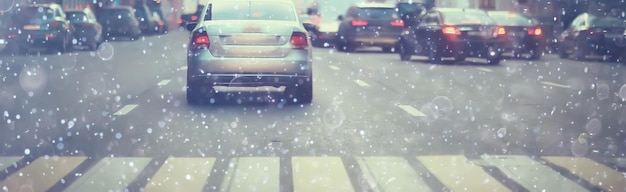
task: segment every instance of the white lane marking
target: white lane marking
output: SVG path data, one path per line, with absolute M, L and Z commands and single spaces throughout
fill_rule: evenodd
M 164 86 L 170 83 L 171 80 L 163 80 L 161 81 L 156 85 L 160 86 Z
M 481 67 L 476 68 L 481 71 L 488 72 L 493 72 L 493 70 L 487 68 Z
M 125 115 L 132 111 L 132 110 L 138 106 L 137 104 L 131 104 L 127 105 L 123 107 L 113 114 L 113 115 L 122 116 L 120 115 Z
M 339 67 L 332 65 L 331 65 L 328 67 L 332 70 L 338 71 L 341 69 Z
M 291 158 L 292 167 L 293 191 L 307 192 L 330 191 L 351 192 L 355 191 L 341 159 L 340 157 L 311 157 L 297 156 Z
M 566 88 L 568 89 L 572 87 L 571 86 L 562 84 L 560 84 L 552 82 L 544 81 L 539 82 L 546 85 L 557 87 Z
M 323 58 L 318 56 L 316 56 L 315 55 L 314 60 L 323 60 Z
M 147 184 L 144 191 L 178 191 L 182 190 L 181 186 L 184 186 L 184 191 L 202 191 L 214 165 L 216 158 L 183 157 L 169 157 L 150 180 L 150 183 Z
M 365 82 L 361 80 L 358 80 L 358 79 L 353 82 L 357 83 L 359 86 L 364 87 L 369 87 L 370 85 Z
M 434 191 L 429 188 L 427 183 L 416 173 L 407 160 L 401 157 L 357 157 L 357 162 L 362 171 L 365 178 L 373 192 L 394 191 L 414 191 L 427 192 Z
M 180 71 L 186 70 L 189 68 L 187 66 L 183 66 L 178 69 Z
M 221 187 L 219 191 L 229 192 L 250 191 L 280 191 L 280 159 L 277 157 L 243 157 L 239 158 L 235 158 L 231 159 L 228 170 L 225 174 Z
M 400 108 L 409 114 L 413 116 L 427 116 L 424 113 L 413 107 L 409 105 L 398 105 L 396 106 Z

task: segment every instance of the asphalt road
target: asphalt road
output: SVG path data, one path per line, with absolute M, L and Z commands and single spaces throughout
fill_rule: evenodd
M 0 155 L 20 158 L 0 174 L 5 185 L 20 170 L 42 157 L 85 157 L 69 168 L 71 175 L 49 185 L 51 191 L 81 190 L 72 184 L 84 182 L 81 175 L 98 166 L 100 161 L 118 158 L 140 158 L 145 167 L 127 182 L 125 188 L 134 191 L 150 185 L 150 179 L 172 158 L 211 158 L 206 184 L 199 185 L 206 191 L 237 191 L 241 176 L 229 176 L 234 165 L 275 165 L 278 189 L 284 191 L 311 189 L 313 174 L 301 172 L 329 170 L 334 174 L 329 181 L 337 191 L 391 190 L 383 184 L 373 184 L 379 178 L 374 163 L 401 162 L 388 170 L 414 170 L 430 189 L 455 189 L 434 171 L 423 157 L 466 158 L 482 166 L 488 156 L 527 157 L 545 164 L 553 156 L 588 158 L 619 171 L 621 163 L 616 158 L 625 156 L 626 148 L 623 126 L 626 121 L 626 68 L 623 64 L 603 61 L 599 58 L 577 61 L 548 54 L 538 61 L 509 58 L 494 67 L 479 59 L 469 59 L 464 63 L 429 64 L 424 57 L 414 56 L 410 62 L 401 61 L 397 54 L 383 53 L 373 48 L 361 49 L 354 53 L 337 52 L 332 49 L 314 48 L 314 99 L 311 105 L 292 105 L 281 102 L 280 90 L 262 89 L 253 93 L 235 94 L 224 98 L 220 104 L 207 106 L 188 106 L 185 99 L 186 57 L 185 52 L 188 33 L 176 31 L 166 35 L 144 37 L 136 41 L 117 40 L 104 43 L 97 52 L 79 51 L 63 54 L 46 53 L 14 56 L 0 55 Z M 503 171 L 485 171 L 510 189 L 516 191 L 532 190 Z M 573 182 L 576 176 L 558 168 L 558 163 L 549 163 L 553 169 Z M 592 181 L 578 183 L 588 190 L 599 189 Z M 344 174 L 349 182 L 337 185 Z M 346 172 L 333 173 L 338 167 Z M 307 163 L 324 166 L 306 167 Z

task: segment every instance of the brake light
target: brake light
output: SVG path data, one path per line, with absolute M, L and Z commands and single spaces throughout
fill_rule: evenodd
M 45 38 L 54 38 L 58 35 L 55 34 L 45 34 Z
M 304 49 L 308 47 L 308 40 L 306 34 L 301 32 L 293 32 L 290 41 L 291 47 L 294 49 Z
M 49 27 L 59 27 L 60 26 L 60 22 L 56 21 L 54 22 L 48 22 L 47 25 Z
M 453 26 L 445 26 L 442 28 L 442 32 L 445 34 L 452 35 L 460 35 L 461 33 L 459 29 L 457 28 L 459 27 Z
M 529 35 L 538 36 L 542 35 L 542 29 L 540 28 L 536 28 L 534 29 L 530 29 L 528 32 Z
M 8 36 L 6 37 L 11 38 L 16 38 L 19 36 L 16 34 L 8 34 Z
M 506 35 L 506 29 L 504 27 L 498 26 L 494 31 L 494 37 L 502 36 Z
M 86 27 L 91 27 L 94 26 L 90 23 L 84 23 L 83 26 Z
M 390 22 L 391 25 L 395 27 L 404 27 L 404 21 L 399 19 L 398 20 L 394 20 Z
M 195 49 L 206 49 L 209 47 L 210 43 L 210 41 L 207 34 L 205 33 L 197 33 L 193 35 L 192 47 Z
M 198 16 L 194 15 L 192 17 L 191 15 L 191 20 L 194 21 L 196 21 L 198 18 Z
M 366 26 L 368 25 L 368 21 L 366 20 L 355 19 L 351 21 L 351 25 L 355 27 L 359 27 Z

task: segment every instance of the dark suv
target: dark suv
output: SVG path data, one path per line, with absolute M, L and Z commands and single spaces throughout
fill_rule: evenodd
M 357 50 L 355 48 L 372 46 L 377 47 L 381 47 L 384 52 L 391 52 L 398 42 L 399 36 L 404 27 L 404 22 L 399 16 L 394 4 L 380 3 L 360 3 L 352 6 L 348 9 L 345 17 L 341 17 L 341 23 L 336 38 L 336 48 L 340 51 L 346 51 L 351 52 Z
M 416 26 L 409 27 L 403 32 L 398 47 L 401 60 L 410 60 L 412 55 L 421 55 L 428 56 L 430 62 L 441 62 L 443 57 L 453 57 L 457 61 L 463 61 L 467 57 L 477 57 L 486 59 L 489 64 L 497 64 L 500 62 L 504 44 L 506 41 L 506 29 L 496 24 L 483 10 L 473 9 L 451 8 L 438 8 L 430 10 L 420 18 L 420 23 Z
M 28 4 L 17 7 L 11 15 L 9 27 L 7 31 L 7 37 L 8 45 L 13 51 L 22 52 L 27 52 L 31 47 L 52 48 L 60 52 L 65 52 L 72 48 L 72 27 L 66 18 L 65 12 L 59 4 Z

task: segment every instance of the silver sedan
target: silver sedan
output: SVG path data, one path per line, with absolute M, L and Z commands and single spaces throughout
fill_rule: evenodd
M 296 9 L 292 1 L 280 0 L 213 0 L 208 2 L 206 7 L 197 24 L 193 23 L 186 26 L 191 32 L 187 61 L 188 66 L 187 77 L 187 101 L 191 104 L 210 104 L 216 102 L 218 92 L 237 90 L 232 88 L 271 87 L 283 92 L 286 97 L 286 101 L 294 103 L 311 103 L 313 96 L 312 73 L 312 51 L 306 29 L 299 20 Z

